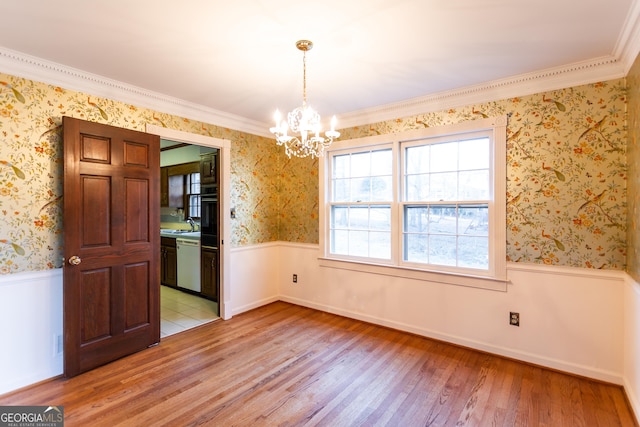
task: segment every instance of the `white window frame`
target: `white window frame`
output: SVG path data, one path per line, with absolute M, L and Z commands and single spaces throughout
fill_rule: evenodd
M 186 183 L 185 187 L 187 191 L 186 190 L 185 205 L 186 203 L 185 215 L 192 218 L 196 219 L 200 219 L 201 215 L 201 202 L 200 187 L 200 183 L 198 180 L 198 192 L 192 192 L 195 185 L 192 181 L 193 176 L 197 175 L 199 180 L 200 176 L 200 172 L 193 172 L 185 176 Z M 195 200 L 195 204 L 192 204 L 192 198 L 196 199 Z M 197 215 L 192 212 L 194 209 L 197 213 Z
M 392 134 L 338 141 L 326 150 L 325 155 L 319 162 L 319 224 L 320 228 L 319 243 L 320 249 L 319 260 L 321 267 L 336 268 L 442 283 L 502 291 L 506 291 L 507 282 L 506 267 L 506 134 L 507 116 L 500 116 L 438 127 L 415 130 Z M 428 268 L 402 261 L 402 223 L 404 203 L 401 198 L 403 185 L 400 166 L 402 143 L 411 141 L 453 136 L 460 136 L 489 131 L 492 151 L 490 169 L 491 191 L 489 205 L 489 244 L 490 264 L 487 272 L 466 269 L 428 266 Z M 396 178 L 394 182 L 391 216 L 392 225 L 391 242 L 391 261 L 384 261 L 330 254 L 330 225 L 331 193 L 330 172 L 333 155 L 383 148 L 391 145 L 393 153 L 393 174 Z

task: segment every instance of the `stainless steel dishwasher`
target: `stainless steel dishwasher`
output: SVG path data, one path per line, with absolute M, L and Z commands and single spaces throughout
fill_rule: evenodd
M 200 240 L 176 238 L 177 260 L 177 287 L 187 289 L 197 292 L 201 292 L 200 256 Z

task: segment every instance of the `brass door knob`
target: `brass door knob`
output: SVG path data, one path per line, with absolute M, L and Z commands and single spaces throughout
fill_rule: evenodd
M 74 265 L 75 266 L 81 264 L 82 261 L 80 257 L 78 256 L 71 256 L 68 261 L 70 265 Z

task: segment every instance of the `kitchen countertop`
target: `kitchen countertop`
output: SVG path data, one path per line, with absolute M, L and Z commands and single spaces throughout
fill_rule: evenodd
M 200 240 L 202 234 L 198 231 L 192 232 L 185 230 L 160 229 L 160 234 L 162 237 L 177 238 L 189 239 L 196 240 Z

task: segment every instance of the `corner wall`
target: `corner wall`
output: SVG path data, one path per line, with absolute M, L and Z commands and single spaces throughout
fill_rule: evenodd
M 625 302 L 624 339 L 624 366 L 625 388 L 630 401 L 635 411 L 636 417 L 640 420 L 640 284 L 640 229 L 639 217 L 640 201 L 640 57 L 637 57 L 627 76 L 627 163 L 628 167 L 627 192 L 627 210 L 626 233 L 627 279 L 624 298 Z

